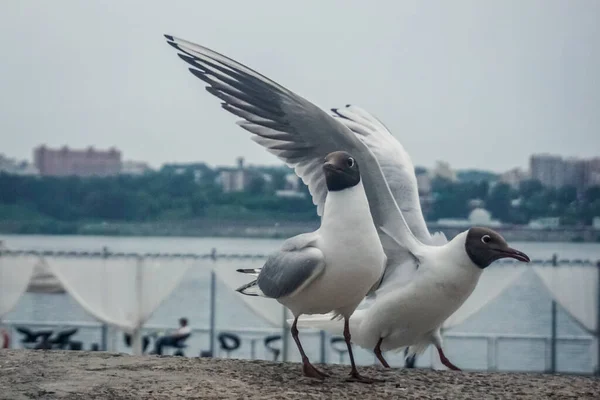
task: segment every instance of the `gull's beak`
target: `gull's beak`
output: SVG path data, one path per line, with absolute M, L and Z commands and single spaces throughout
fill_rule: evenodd
M 332 162 L 330 161 L 328 161 L 323 164 L 323 168 L 325 171 L 338 172 L 342 170 Z
M 502 256 L 502 258 L 511 258 L 515 259 L 519 261 L 528 263 L 530 262 L 530 258 L 524 253 L 518 250 L 508 247 L 501 249 L 497 249 L 497 250 Z

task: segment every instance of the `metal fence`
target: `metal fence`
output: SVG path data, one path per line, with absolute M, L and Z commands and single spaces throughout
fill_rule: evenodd
M 22 348 L 16 327 L 26 327 L 32 329 L 54 328 L 62 326 L 77 328 L 87 338 L 97 342 L 99 349 L 103 349 L 102 342 L 106 343 L 104 349 L 129 353 L 129 349 L 123 344 L 119 344 L 119 332 L 99 323 L 87 322 L 63 322 L 53 321 L 41 322 L 22 320 L 5 320 L 1 323 L 9 332 L 12 339 L 10 348 Z M 529 342 L 541 342 L 543 346 L 544 368 L 538 372 L 552 372 L 552 348 L 553 338 L 549 335 L 501 334 L 445 333 L 443 338 L 453 340 L 465 340 L 469 341 L 482 340 L 486 341 L 486 371 L 493 371 L 504 370 L 498 365 L 499 345 L 504 342 L 524 341 Z M 223 329 L 217 328 L 214 332 L 216 340 L 222 333 L 235 335 L 241 339 L 241 346 L 230 352 L 221 346 L 216 346 L 213 357 L 227 357 L 252 359 L 281 360 L 274 352 L 263 345 L 266 337 L 282 334 L 280 329 Z M 340 356 L 337 361 L 331 354 L 336 349 L 330 340 L 335 337 L 321 331 L 308 329 L 302 331 L 303 341 L 307 338 L 318 341 L 319 355 L 318 360 L 322 363 L 340 363 L 347 364 L 348 360 L 344 356 L 345 351 L 339 352 Z M 191 338 L 195 339 L 185 350 L 186 356 L 196 357 L 201 356 L 203 349 L 210 341 L 211 327 L 193 328 Z M 556 336 L 556 342 L 575 343 L 587 346 L 591 353 L 594 342 L 594 338 L 590 336 Z M 171 327 L 160 325 L 146 325 L 143 330 L 143 335 L 151 335 L 156 332 L 167 330 Z M 427 361 L 431 367 L 435 353 L 431 352 L 432 358 Z M 372 364 L 378 364 L 374 356 Z M 270 349 L 278 349 L 276 344 Z
M 499 344 L 503 342 L 520 340 L 542 342 L 544 349 L 544 372 L 557 372 L 557 343 L 562 342 L 587 344 L 591 354 L 594 341 L 598 341 L 597 348 L 598 359 L 596 364 L 600 364 L 600 338 L 591 336 L 557 336 L 557 303 L 552 301 L 552 323 L 550 335 L 500 334 L 445 333 L 443 338 L 459 340 L 485 340 L 487 344 L 487 370 L 493 371 L 498 369 Z M 211 272 L 210 323 L 208 327 L 192 329 L 194 335 L 208 341 L 208 354 L 219 357 L 222 349 L 217 347 L 216 342 L 222 333 L 231 333 L 245 339 L 244 343 L 250 343 L 249 354 L 242 358 L 257 358 L 257 344 L 264 340 L 265 336 L 279 334 L 281 338 L 281 353 L 285 361 L 289 339 L 287 330 L 275 329 L 220 329 L 215 326 L 215 295 L 216 277 L 214 272 Z M 106 247 L 101 251 L 57 251 L 11 250 L 0 247 L 0 255 L 37 255 L 42 257 L 65 256 L 92 257 L 126 257 L 149 258 L 163 257 L 170 258 L 216 259 L 262 259 L 267 257 L 263 254 L 219 254 L 215 248 L 208 254 L 174 253 L 136 253 L 110 252 Z M 109 343 L 118 343 L 115 332 L 110 333 L 110 328 L 99 323 L 68 322 L 68 326 L 95 331 L 99 349 L 117 351 L 119 347 Z M 550 259 L 532 259 L 531 264 L 551 267 L 563 264 L 588 266 L 600 268 L 600 261 L 581 259 L 559 259 L 557 254 Z M 322 331 L 307 330 L 302 334 L 319 339 L 319 360 L 323 363 L 329 362 L 329 354 L 332 347 L 330 335 Z M 53 327 L 66 324 L 61 322 L 12 321 L 5 320 L 1 324 L 11 329 L 11 338 L 17 338 L 15 326 L 35 327 Z M 146 325 L 143 329 L 144 334 L 170 329 L 169 327 L 152 325 Z M 187 348 L 189 353 L 198 356 L 201 352 L 198 343 Z M 515 264 L 515 260 L 500 260 L 497 264 Z M 20 346 L 13 340 L 13 346 Z M 600 368 L 597 367 L 596 373 L 600 373 Z M 342 360 L 342 352 L 338 351 Z

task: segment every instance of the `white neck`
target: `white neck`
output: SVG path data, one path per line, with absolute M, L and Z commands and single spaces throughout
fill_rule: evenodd
M 451 253 L 456 264 L 460 266 L 465 268 L 472 269 L 476 272 L 481 273 L 482 270 L 474 263 L 469 256 L 466 251 L 466 240 L 468 231 L 463 231 L 457 235 L 449 242 L 445 246 L 447 251 Z
M 367 197 L 361 180 L 357 185 L 340 191 L 329 191 L 326 198 L 321 226 L 326 227 L 344 225 L 346 228 L 352 224 L 368 223 L 373 224 L 373 220 L 370 211 Z

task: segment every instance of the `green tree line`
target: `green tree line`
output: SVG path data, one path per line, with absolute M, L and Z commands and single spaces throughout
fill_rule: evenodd
M 312 220 L 317 218 L 316 211 L 309 196 L 302 198 L 284 198 L 275 196 L 274 191 L 285 182 L 285 171 L 274 174 L 270 185 L 259 175 L 252 179 L 246 192 L 224 193 L 215 182 L 216 173 L 203 174 L 202 179 L 196 179 L 192 171 L 177 173 L 168 169 L 139 176 L 126 176 L 84 178 L 74 177 L 40 177 L 0 174 L 0 219 L 25 219 L 46 218 L 62 221 L 128 221 L 137 222 L 163 220 L 178 220 L 199 217 L 213 217 L 222 219 L 283 218 L 298 220 Z
M 208 218 L 237 220 L 268 219 L 307 221 L 319 219 L 306 186 L 301 186 L 307 195 L 303 198 L 284 198 L 275 196 L 274 192 L 285 184 L 285 175 L 290 172 L 283 168 L 273 168 L 265 171 L 273 178 L 268 181 L 257 174 L 245 192 L 224 193 L 215 181 L 217 172 L 208 168 L 203 169 L 200 180 L 191 170 L 177 172 L 173 167 L 139 176 L 119 176 L 99 178 L 60 177 L 41 177 L 0 174 L 0 221 L 29 220 L 46 220 L 67 222 L 88 221 L 119 221 L 123 222 L 174 221 L 196 218 Z M 546 188 L 536 181 L 525 181 L 517 190 L 501 183 L 492 184 L 488 181 L 468 182 L 453 182 L 437 179 L 432 182 L 432 203 L 426 213 L 426 220 L 433 221 L 442 218 L 466 218 L 470 212 L 469 200 L 481 199 L 494 218 L 507 223 L 523 224 L 540 217 L 560 217 L 563 225 L 590 224 L 593 217 L 600 216 L 600 187 L 591 187 L 581 194 L 569 186 L 558 189 Z
M 469 201 L 476 199 L 482 200 L 486 209 L 491 213 L 493 217 L 505 223 L 520 224 L 525 224 L 533 219 L 545 217 L 560 217 L 562 225 L 589 225 L 594 217 L 600 216 L 600 186 L 591 187 L 580 193 L 573 186 L 566 186 L 557 189 L 543 186 L 539 181 L 533 180 L 523 181 L 517 189 L 503 183 L 491 183 L 487 181 L 473 182 L 453 182 L 435 178 L 432 183 L 432 193 L 433 201 L 427 216 L 429 220 L 436 220 L 440 218 L 466 218 L 470 212 Z

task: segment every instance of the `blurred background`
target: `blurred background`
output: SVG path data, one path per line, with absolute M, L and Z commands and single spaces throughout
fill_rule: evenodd
M 449 239 L 472 225 L 491 226 L 535 261 L 529 266 L 498 262 L 485 271 L 477 291 L 444 331 L 446 354 L 457 366 L 472 370 L 553 371 L 586 374 L 599 373 L 600 300 L 600 46 L 600 4 L 596 1 L 379 1 L 227 2 L 187 1 L 168 2 L 112 1 L 89 3 L 65 0 L 48 3 L 25 1 L 5 3 L 1 15 L 0 124 L 0 347 L 153 352 L 158 337 L 178 328 L 180 317 L 187 317 L 192 334 L 164 353 L 202 356 L 300 360 L 294 345 L 290 346 L 283 309 L 275 301 L 243 297 L 232 289 L 245 282 L 234 269 L 257 266 L 289 236 L 315 229 L 320 223 L 307 189 L 292 171 L 254 142 L 217 103 L 163 39 L 168 33 L 203 45 L 243 63 L 326 109 L 354 103 L 381 119 L 409 153 L 415 166 L 422 209 L 431 231 L 443 231 Z M 349 363 L 344 343 L 323 332 L 304 330 L 301 335 L 311 361 Z M 440 367 L 430 349 L 416 359 L 415 367 Z M 375 364 L 372 352 L 356 348 L 360 364 Z M 385 355 L 392 366 L 405 366 L 403 353 Z

